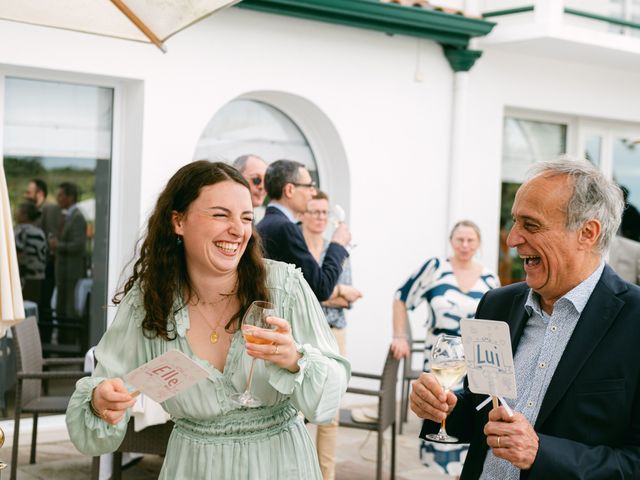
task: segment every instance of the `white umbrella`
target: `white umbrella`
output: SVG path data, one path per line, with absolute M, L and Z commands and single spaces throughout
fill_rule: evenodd
M 2 338 L 9 327 L 24 320 L 25 316 L 14 237 L 11 211 L 4 169 L 0 162 L 0 315 L 0 338 Z
M 163 42 L 174 34 L 217 11 L 241 0 L 0 0 L 0 19 L 33 24 L 151 43 L 166 52 Z

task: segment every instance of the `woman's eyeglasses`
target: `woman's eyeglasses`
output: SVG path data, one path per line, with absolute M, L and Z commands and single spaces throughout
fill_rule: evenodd
M 319 217 L 317 218 L 323 217 L 327 217 L 328 215 L 328 211 L 326 210 L 307 210 L 306 213 L 315 217 Z

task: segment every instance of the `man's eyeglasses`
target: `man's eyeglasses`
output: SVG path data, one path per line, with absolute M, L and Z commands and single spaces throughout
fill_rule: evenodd
M 301 183 L 291 182 L 294 186 L 298 187 L 309 188 L 316 188 L 316 183 L 313 181 L 312 181 L 308 183 Z
M 310 215 L 320 218 L 321 217 L 327 217 L 329 212 L 326 210 L 309 210 L 305 212 L 309 214 Z
M 263 182 L 263 178 L 258 176 L 251 178 L 250 181 L 253 185 L 258 186 L 262 184 Z

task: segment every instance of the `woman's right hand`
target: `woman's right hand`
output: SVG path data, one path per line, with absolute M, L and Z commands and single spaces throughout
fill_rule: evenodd
M 103 381 L 93 389 L 91 401 L 93 408 L 105 422 L 115 425 L 121 421 L 125 414 L 126 410 L 135 404 L 136 398 L 131 396 L 122 380 L 118 378 L 112 378 Z
M 399 359 L 403 357 L 408 357 L 410 354 L 410 347 L 406 338 L 393 338 L 391 345 L 391 349 L 393 353 L 395 359 Z

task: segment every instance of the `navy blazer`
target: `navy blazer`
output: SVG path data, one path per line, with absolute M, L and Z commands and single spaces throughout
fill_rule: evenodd
M 288 218 L 282 211 L 270 205 L 265 211 L 265 215 L 256 227 L 262 239 L 265 257 L 271 259 L 293 264 L 301 269 L 305 279 L 315 294 L 319 301 L 324 301 L 330 297 L 336 285 L 341 272 L 344 261 L 348 256 L 347 250 L 342 246 L 334 242 L 330 243 L 321 267 L 309 250 L 299 227 Z
M 603 273 L 583 311 L 549 385 L 534 427 L 539 437 L 539 449 L 532 468 L 521 472 L 521 479 L 640 479 L 640 288 L 621 279 L 609 266 L 605 266 Z M 478 479 L 481 473 L 488 448 L 483 430 L 491 404 L 476 413 L 475 407 L 487 397 L 473 394 L 467 387 L 447 421 L 447 430 L 465 442 L 471 443 L 460 480 Z M 514 354 L 528 318 L 524 307 L 529 289 L 524 282 L 487 292 L 479 304 L 476 317 L 504 321 L 509 323 Z M 425 420 L 420 436 L 437 431 L 439 425 Z

